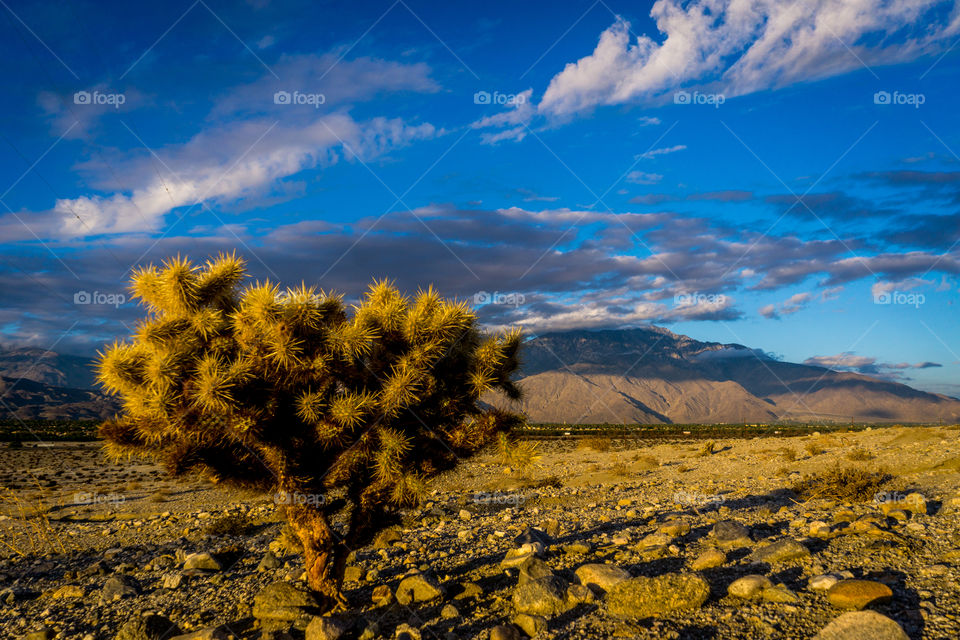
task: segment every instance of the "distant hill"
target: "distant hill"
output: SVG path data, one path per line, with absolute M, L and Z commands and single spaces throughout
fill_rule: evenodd
M 521 383 L 527 395 L 519 407 L 535 422 L 598 423 L 734 423 L 785 420 L 851 422 L 957 422 L 960 418 L 960 400 L 917 390 L 905 385 L 854 373 L 838 372 L 820 367 L 777 361 L 760 351 L 742 345 L 702 342 L 656 327 L 625 330 L 575 331 L 545 334 L 525 343 Z
M 0 349 L 0 414 L 0 418 L 16 417 L 22 419 L 105 419 L 116 413 L 120 406 L 119 402 L 103 394 L 94 388 L 93 359 L 77 356 L 60 354 L 47 350 L 31 348 Z
M 0 376 L 15 379 L 22 378 L 54 386 L 67 387 L 79 389 L 94 389 L 94 375 L 93 360 L 87 357 L 59 354 L 53 351 L 36 348 L 22 348 L 4 349 L 0 348 Z

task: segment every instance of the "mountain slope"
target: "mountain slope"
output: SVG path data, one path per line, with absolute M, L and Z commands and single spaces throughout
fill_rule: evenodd
M 511 406 L 525 411 L 533 422 L 626 423 L 766 422 L 778 420 L 889 422 L 955 422 L 960 420 L 960 400 L 921 391 L 908 386 L 863 375 L 774 360 L 762 352 L 735 344 L 700 342 L 657 327 L 604 331 L 573 331 L 539 336 L 525 343 L 522 385 L 527 395 L 522 403 Z

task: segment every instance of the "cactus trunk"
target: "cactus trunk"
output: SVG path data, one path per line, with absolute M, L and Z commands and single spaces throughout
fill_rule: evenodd
M 308 585 L 324 599 L 324 606 L 330 610 L 346 607 L 346 602 L 341 590 L 349 550 L 337 538 L 323 513 L 311 505 L 295 505 L 287 506 L 287 516 L 291 527 L 303 546 L 303 556 Z

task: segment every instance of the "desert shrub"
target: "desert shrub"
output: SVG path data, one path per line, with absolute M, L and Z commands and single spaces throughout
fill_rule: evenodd
M 255 531 L 256 525 L 248 516 L 240 514 L 224 516 L 215 519 L 204 527 L 204 532 L 210 535 L 215 535 L 222 536 L 226 535 L 237 536 L 245 536 Z
M 168 501 L 169 495 L 167 491 L 161 489 L 153 493 L 149 498 L 151 502 L 158 503 L 162 503 Z
M 630 474 L 628 466 L 624 463 L 620 462 L 613 465 L 610 470 L 611 474 L 617 477 L 625 477 Z
M 782 448 L 781 451 L 781 457 L 785 460 L 789 462 L 793 462 L 797 459 L 797 455 L 795 450 L 790 448 Z
M 715 452 L 716 444 L 714 441 L 709 441 L 704 443 L 697 454 L 697 457 L 707 457 L 711 455 Z
M 590 450 L 598 452 L 608 452 L 612 447 L 612 438 L 599 436 L 590 436 L 580 440 L 577 447 L 584 450 Z
M 892 476 L 884 469 L 870 470 L 858 467 L 836 467 L 826 471 L 805 476 L 796 483 L 791 489 L 800 499 L 807 500 L 816 498 L 843 501 L 864 501 L 872 499 L 883 485 L 891 480 Z
M 807 442 L 804 447 L 805 451 L 811 456 L 819 455 L 825 452 L 825 448 L 816 442 Z
M 527 440 L 520 440 L 505 432 L 500 432 L 498 439 L 498 451 L 500 459 L 503 465 L 512 469 L 523 477 L 538 464 L 542 456 L 539 452 L 537 443 Z
M 636 454 L 630 459 L 642 470 L 646 470 L 660 466 L 659 465 L 659 460 L 654 456 L 650 454 Z
M 302 541 L 307 580 L 329 609 L 345 604 L 340 590 L 349 552 L 367 544 L 397 508 L 416 504 L 424 494 L 427 480 L 493 442 L 497 433 L 519 421 L 515 415 L 479 404 L 480 396 L 493 391 L 517 400 L 521 391 L 514 383 L 522 334 L 484 335 L 466 302 L 444 300 L 432 287 L 409 299 L 387 282 L 375 282 L 350 310 L 339 296 L 305 286 L 283 290 L 269 282 L 242 287 L 246 266 L 238 257 L 221 255 L 200 268 L 180 257 L 135 271 L 131 289 L 148 313 L 129 342 L 114 343 L 100 355 L 98 379 L 107 391 L 121 396 L 123 415 L 101 425 L 99 432 L 112 456 L 142 455 L 161 461 L 175 477 L 196 472 L 210 481 L 282 495 L 288 521 Z M 332 519 L 343 518 L 345 531 L 334 532 Z
M 866 461 L 874 459 L 874 455 L 861 448 L 857 448 L 847 452 L 845 457 L 849 460 L 854 461 Z

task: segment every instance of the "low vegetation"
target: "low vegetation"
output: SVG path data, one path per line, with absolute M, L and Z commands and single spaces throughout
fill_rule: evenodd
M 838 467 L 826 471 L 805 476 L 790 488 L 801 499 L 805 501 L 813 499 L 826 499 L 842 501 L 865 501 L 872 500 L 885 484 L 894 478 L 884 469 L 871 470 L 860 467 Z

